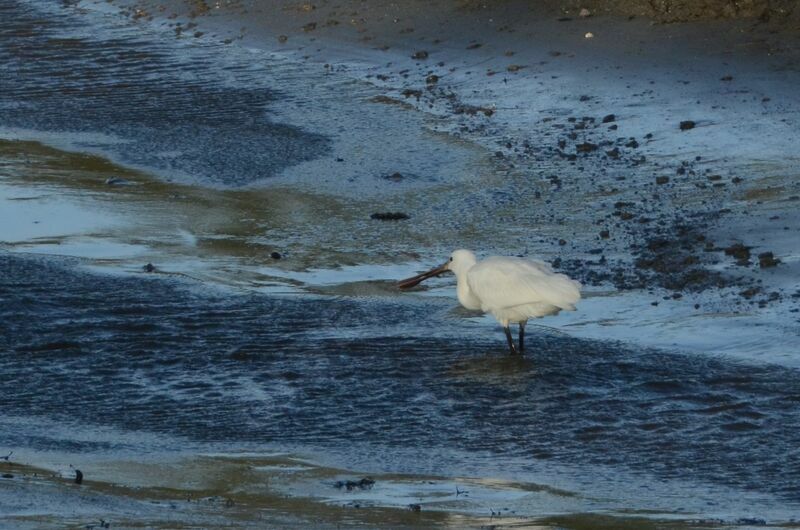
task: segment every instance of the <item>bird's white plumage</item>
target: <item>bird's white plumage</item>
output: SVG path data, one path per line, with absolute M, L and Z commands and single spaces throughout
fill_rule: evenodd
M 506 328 L 510 322 L 524 322 L 530 318 L 536 318 L 557 313 L 562 310 L 575 310 L 575 305 L 580 299 L 580 283 L 562 274 L 554 272 L 550 266 L 542 261 L 512 257 L 491 257 L 478 262 L 471 252 L 461 250 L 454 252 L 448 268 L 457 275 L 459 301 L 467 308 L 478 309 L 491 314 Z

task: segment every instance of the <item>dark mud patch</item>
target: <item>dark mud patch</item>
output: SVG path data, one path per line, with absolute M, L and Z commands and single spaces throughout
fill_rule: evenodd
M 800 10 L 793 0 L 753 0 L 745 2 L 733 0 L 588 0 L 576 4 L 571 1 L 556 0 L 553 3 L 562 7 L 572 8 L 577 14 L 578 7 L 588 8 L 593 12 L 611 12 L 628 16 L 647 16 L 662 22 L 672 23 L 699 20 L 710 20 L 722 18 L 756 18 L 762 21 L 770 20 L 785 21 L 800 19 Z

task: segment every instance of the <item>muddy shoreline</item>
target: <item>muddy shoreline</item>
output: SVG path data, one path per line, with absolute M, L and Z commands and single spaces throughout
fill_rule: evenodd
M 417 242 L 433 226 L 460 224 L 442 237 L 449 245 L 427 240 L 419 253 L 428 262 L 455 246 L 476 246 L 488 253 L 532 254 L 549 260 L 593 288 L 651 293 L 653 304 L 680 304 L 700 311 L 746 313 L 769 307 L 789 315 L 797 313 L 800 294 L 789 278 L 799 272 L 796 248 L 788 242 L 800 228 L 797 212 L 799 161 L 791 154 L 800 110 L 792 94 L 800 58 L 798 35 L 785 25 L 749 19 L 654 26 L 650 22 L 609 16 L 559 17 L 557 5 L 530 6 L 524 2 L 479 5 L 419 4 L 332 5 L 326 2 L 299 4 L 275 1 L 268 4 L 234 2 L 213 7 L 201 2 L 131 2 L 122 4 L 127 17 L 173 30 L 179 40 L 221 39 L 225 45 L 259 49 L 321 68 L 329 78 L 361 80 L 383 92 L 368 102 L 422 113 L 426 130 L 477 143 L 487 151 L 480 172 L 494 174 L 473 184 L 446 174 L 433 182 L 458 181 L 459 191 L 442 197 L 432 211 L 418 212 L 423 202 L 408 203 L 394 192 L 371 215 L 389 211 L 411 219 L 395 226 L 415 225 Z M 401 162 L 379 174 L 385 190 L 426 176 L 410 173 Z M 484 238 L 498 221 L 508 228 Z M 202 29 L 200 38 L 185 33 L 189 26 Z M 464 219 L 445 219 L 451 212 L 460 212 Z M 695 4 L 700 11 L 712 4 Z
M 800 159 L 793 153 L 798 143 L 800 42 L 788 21 L 759 9 L 782 9 L 776 2 L 711 13 L 727 3 L 650 4 L 680 17 L 735 17 L 672 25 L 605 13 L 612 3 L 587 4 L 590 16 L 527 2 L 323 2 L 82 1 L 66 3 L 0 0 L 0 11 L 11 21 L 0 29 L 0 50 L 14 89 L 0 93 L 0 314 L 0 360 L 10 391 L 0 394 L 5 434 L 0 439 L 0 470 L 14 477 L 0 479 L 0 517 L 14 525 L 216 526 L 310 526 L 637 528 L 796 527 L 797 381 Z M 456 308 L 450 279 L 407 294 L 393 284 L 463 245 L 488 254 L 527 255 L 545 259 L 585 282 L 580 310 L 531 325 L 530 358 L 508 360 L 494 322 Z

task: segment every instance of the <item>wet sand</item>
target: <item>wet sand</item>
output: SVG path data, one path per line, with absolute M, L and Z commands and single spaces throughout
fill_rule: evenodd
M 797 37 L 749 20 L 652 27 L 650 22 L 532 10 L 512 1 L 491 8 L 435 3 L 128 3 L 84 2 L 64 8 L 5 1 L 0 8 L 30 17 L 6 28 L 5 38 L 34 38 L 35 43 L 7 48 L 17 81 L 0 106 L 0 189 L 4 275 L 4 373 L 13 374 L 3 406 L 11 479 L 1 481 L 5 521 L 16 526 L 84 526 L 113 520 L 114 527 L 316 526 L 619 528 L 795 527 L 796 487 L 792 485 L 796 390 L 790 385 L 797 367 L 797 227 Z M 441 279 L 428 289 L 401 296 L 391 281 L 433 263 L 455 246 L 555 260 L 589 287 L 580 312 L 543 321 L 530 362 L 509 363 L 492 320 L 453 310 L 452 283 Z M 336 481 L 376 479 L 372 488 L 336 488 Z M 380 222 L 371 213 L 408 212 L 408 221 Z M 751 247 L 748 260 L 724 253 L 735 241 Z M 781 261 L 777 267 L 760 267 L 758 254 L 769 250 Z M 72 484 L 71 464 L 87 472 L 84 486 Z M 58 405 L 40 389 L 56 388 L 66 396 Z M 244 321 L 226 326 L 226 314 Z

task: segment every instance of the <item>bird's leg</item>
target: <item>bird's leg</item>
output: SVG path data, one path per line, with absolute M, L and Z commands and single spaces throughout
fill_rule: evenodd
M 524 334 L 525 326 L 527 321 L 521 321 L 519 324 L 519 353 L 522 354 L 524 353 Z
M 503 330 L 504 329 L 510 350 L 511 355 L 515 355 L 518 353 L 515 347 L 512 336 L 510 330 L 509 326 L 504 326 Z

